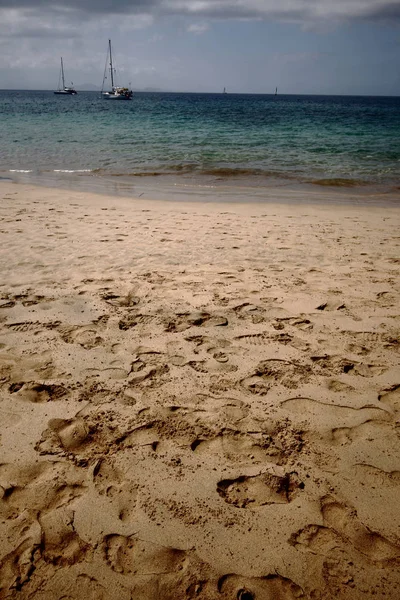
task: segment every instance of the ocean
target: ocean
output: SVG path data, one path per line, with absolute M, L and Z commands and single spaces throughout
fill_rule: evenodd
M 399 190 L 400 181 L 400 97 L 378 97 L 157 93 L 136 92 L 131 102 L 107 102 L 96 92 L 79 92 L 77 96 L 58 96 L 46 91 L 0 91 L 0 177 L 33 182 L 58 181 L 65 185 L 97 187 L 118 185 L 135 191 L 147 181 L 161 185 L 189 186 L 205 189 L 231 185 L 259 188 L 272 185 L 285 186 L 325 186 L 338 188 Z

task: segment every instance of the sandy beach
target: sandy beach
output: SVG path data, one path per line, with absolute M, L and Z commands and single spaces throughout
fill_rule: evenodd
M 400 208 L 324 203 L 325 190 L 315 191 L 312 204 L 281 203 L 233 204 L 148 201 L 0 182 L 1 214 L 0 379 L 0 598 L 46 600 L 263 600 L 400 599 L 400 354 Z

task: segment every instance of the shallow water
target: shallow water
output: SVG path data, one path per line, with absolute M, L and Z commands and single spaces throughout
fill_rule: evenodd
M 122 177 L 136 182 L 142 179 L 166 177 L 196 185 L 217 185 L 234 182 L 254 186 L 264 186 L 271 182 L 343 187 L 374 186 L 397 186 L 400 180 L 400 98 L 207 94 L 137 93 L 131 102 L 106 102 L 95 92 L 81 92 L 76 96 L 55 96 L 52 92 L 34 91 L 0 91 L 0 138 L 3 142 L 0 157 L 0 175 L 13 177 L 18 173 L 58 176 L 79 175 L 83 177 Z

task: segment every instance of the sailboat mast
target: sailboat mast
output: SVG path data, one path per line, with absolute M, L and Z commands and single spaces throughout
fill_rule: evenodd
M 113 71 L 112 56 L 111 41 L 109 38 L 109 46 L 110 62 L 110 66 L 111 78 L 112 88 L 114 88 L 114 76 Z
M 62 82 L 62 89 L 66 88 L 65 87 L 64 72 L 63 64 L 63 60 L 61 56 L 61 66 Z

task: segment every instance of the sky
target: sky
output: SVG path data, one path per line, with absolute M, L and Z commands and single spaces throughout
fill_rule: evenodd
M 224 87 L 231 93 L 274 93 L 276 86 L 280 94 L 321 94 L 400 95 L 400 0 L 61 0 L 0 0 L 0 89 L 56 89 L 58 81 L 61 55 L 65 65 L 66 85 L 72 82 L 79 90 L 90 84 L 101 88 L 109 37 L 112 41 L 118 85 L 131 85 L 133 90 L 157 89 L 165 91 L 221 92 Z

